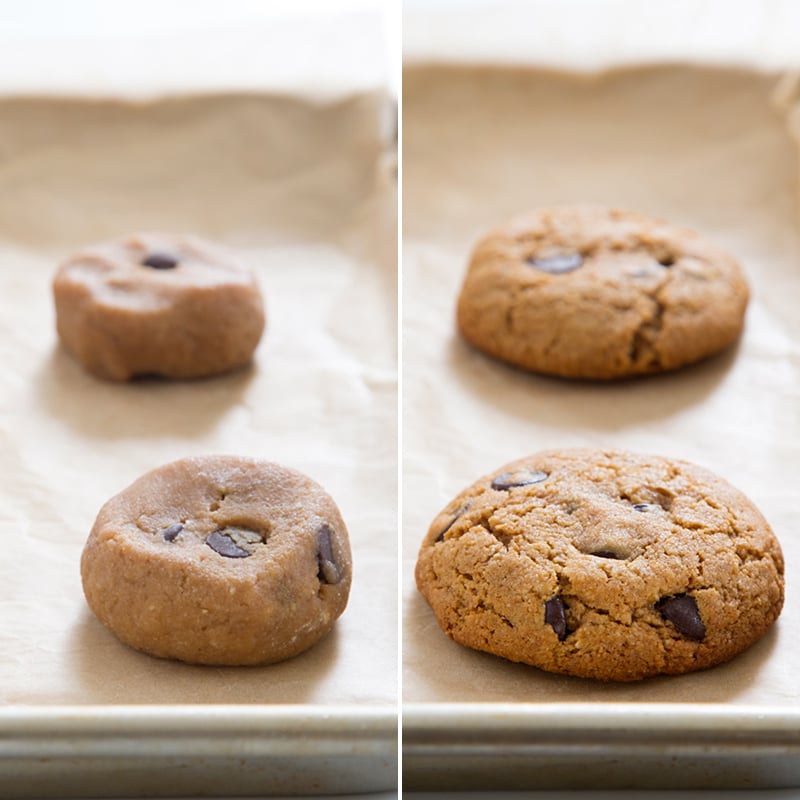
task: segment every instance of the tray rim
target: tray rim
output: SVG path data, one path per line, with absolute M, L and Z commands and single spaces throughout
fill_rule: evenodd
M 135 779 L 134 793 L 170 797 L 176 768 L 185 773 L 182 779 L 190 794 L 221 793 L 231 796 L 309 791 L 317 793 L 392 791 L 398 785 L 398 708 L 387 704 L 373 706 L 287 705 L 108 705 L 12 706 L 0 708 L 0 797 L 111 797 L 131 795 L 128 781 Z
M 800 786 L 800 707 L 784 709 L 760 705 L 747 708 L 717 704 L 552 703 L 488 703 L 411 704 L 403 708 L 402 772 L 405 785 L 415 790 L 457 790 L 606 789 L 725 789 L 784 788 Z
M 145 726 L 154 719 L 167 720 L 178 727 L 191 723 L 204 725 L 239 716 L 242 723 L 254 723 L 268 721 L 297 724 L 314 718 L 323 725 L 335 719 L 346 724 L 355 725 L 371 722 L 379 724 L 391 718 L 395 704 L 384 703 L 348 705 L 304 703 L 271 704 L 267 703 L 178 703 L 174 704 L 152 703 L 65 704 L 51 703 L 15 703 L 0 707 L 0 729 L 31 723 L 35 726 L 53 720 L 64 728 L 75 726 L 90 730 L 93 722 L 112 722 L 124 716 L 140 726 Z
M 396 751 L 399 714 L 396 707 L 389 704 L 363 706 L 235 704 L 110 705 L 11 705 L 0 709 L 0 759 L 40 753 L 44 746 L 54 754 L 73 752 L 80 742 L 81 753 L 86 756 L 86 748 L 98 747 L 104 754 L 117 750 L 124 754 L 134 739 L 141 754 L 162 754 L 167 739 L 171 751 L 186 754 L 206 753 L 211 743 L 214 756 L 220 753 L 218 737 L 248 739 L 251 751 L 292 753 L 301 740 L 306 747 L 314 736 L 316 754 L 322 756 L 355 753 L 366 755 L 393 755 Z
M 541 730 L 549 734 L 565 731 L 608 734 L 611 726 L 615 735 L 636 734 L 648 731 L 666 734 L 678 732 L 694 737 L 721 736 L 725 738 L 741 737 L 743 733 L 765 736 L 786 735 L 788 740 L 800 742 L 800 707 L 784 708 L 761 704 L 747 705 L 676 703 L 549 702 L 545 703 L 477 702 L 445 703 L 404 703 L 402 711 L 404 744 L 407 732 L 413 736 L 427 735 L 451 729 L 455 738 L 467 738 L 481 728 L 487 733 L 532 735 Z

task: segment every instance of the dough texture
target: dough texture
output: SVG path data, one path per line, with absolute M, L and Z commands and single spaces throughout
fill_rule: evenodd
M 740 267 L 733 257 L 696 233 L 635 212 L 589 206 L 542 209 L 489 232 L 475 247 L 457 304 L 457 326 L 465 339 L 483 352 L 527 370 L 570 378 L 613 379 L 675 369 L 718 353 L 734 343 L 741 334 L 749 291 Z
M 262 298 L 252 274 L 221 249 L 195 237 L 144 234 L 90 247 L 74 255 L 59 267 L 53 283 L 57 331 L 63 346 L 77 358 L 89 372 L 106 379 L 123 381 L 142 376 L 160 376 L 180 379 L 206 377 L 241 367 L 249 362 L 264 330 L 265 320 Z
M 151 655 L 202 664 L 223 665 L 267 664 L 302 653 L 329 631 L 346 606 L 351 580 L 351 558 L 347 530 L 335 502 L 318 484 L 295 470 L 265 461 L 231 456 L 206 456 L 181 459 L 145 474 L 103 506 L 90 533 L 81 559 L 81 573 L 86 600 L 98 619 L 126 644 Z
M 710 667 L 730 659 L 758 640 L 779 616 L 784 598 L 784 565 L 780 546 L 765 518 L 742 493 L 709 471 L 682 461 L 618 451 L 581 449 L 541 452 L 505 466 L 468 487 L 435 518 L 423 542 L 416 567 L 416 582 L 448 636 L 461 644 L 553 672 L 604 680 L 631 681 L 657 675 L 683 673 Z

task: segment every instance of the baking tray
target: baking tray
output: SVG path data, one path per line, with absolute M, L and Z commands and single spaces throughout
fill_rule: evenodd
M 797 786 L 800 781 L 800 713 L 772 708 L 750 708 L 745 716 L 737 709 L 714 706 L 687 709 L 678 706 L 648 707 L 632 704 L 617 704 L 591 709 L 582 704 L 492 704 L 476 709 L 475 705 L 407 706 L 404 710 L 403 784 L 407 790 L 550 789 L 694 789 L 699 788 L 742 789 Z
M 0 711 L 0 775 L 3 797 L 144 797 L 312 795 L 383 791 L 396 785 L 397 765 L 393 744 L 397 738 L 396 716 L 379 709 L 346 709 L 320 706 L 313 709 L 257 706 L 164 707 L 118 706 L 114 707 L 57 707 Z
M 794 306 L 800 292 L 797 139 L 793 76 L 753 69 L 677 63 L 574 72 L 538 67 L 410 63 L 404 70 L 403 163 L 404 430 L 403 593 L 403 771 L 405 788 L 750 788 L 800 785 L 800 702 L 795 675 L 800 653 L 797 565 L 800 560 L 796 476 L 800 458 L 800 326 Z M 752 649 L 714 670 L 634 684 L 605 684 L 549 674 L 460 647 L 446 638 L 412 582 L 417 551 L 432 518 L 463 488 L 498 466 L 537 450 L 573 446 L 618 447 L 686 459 L 705 465 L 745 491 L 768 517 L 783 545 L 787 566 L 787 603 L 778 624 Z M 472 245 L 487 228 L 527 209 L 576 201 L 630 207 L 699 229 L 740 256 L 754 291 L 741 344 L 722 355 L 674 374 L 607 384 L 557 380 L 516 371 L 469 348 L 454 332 L 454 305 Z
M 396 374 L 396 189 L 384 134 L 387 100 L 382 90 L 368 90 L 316 101 L 281 92 L 174 95 L 138 102 L 37 97 L 0 99 L 0 351 L 3 359 L 0 462 L 4 491 L 0 535 L 13 546 L 0 561 L 4 613 L 0 633 L 0 796 L 96 796 L 223 793 L 227 795 L 374 791 L 394 788 L 397 779 Z M 182 456 L 219 452 L 261 457 L 296 467 L 324 485 L 337 502 L 350 532 L 355 574 L 349 604 L 332 633 L 297 658 L 264 668 L 204 668 L 150 658 L 121 644 L 90 615 L 82 596 L 79 573 L 80 551 L 100 505 L 145 471 Z M 141 230 L 188 232 L 217 241 L 252 267 L 265 296 L 268 327 L 250 368 L 203 381 L 108 383 L 88 375 L 57 343 L 50 284 L 57 264 L 80 246 Z

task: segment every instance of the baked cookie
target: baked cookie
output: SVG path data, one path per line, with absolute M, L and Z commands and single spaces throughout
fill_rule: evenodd
M 740 268 L 733 257 L 692 231 L 632 212 L 596 207 L 564 207 L 537 211 L 490 232 L 475 248 L 458 301 L 457 322 L 462 336 L 477 348 L 504 361 L 532 371 L 573 378 L 610 379 L 676 369 L 724 350 L 740 336 L 749 293 Z
M 351 579 L 351 560 L 347 531 L 336 504 L 318 484 L 295 470 L 264 461 L 230 456 L 208 456 L 182 459 L 149 472 L 102 506 L 82 554 L 81 573 L 86 600 L 98 619 L 128 645 L 151 655 L 202 664 L 229 665 L 266 664 L 291 657 L 309 648 L 328 631 L 346 607 Z
M 605 680 L 632 681 L 660 674 L 676 674 L 706 668 L 731 658 L 757 641 L 777 618 L 783 605 L 783 560 L 779 544 L 765 519 L 743 494 L 707 470 L 685 462 L 623 452 L 581 449 L 543 452 L 505 466 L 463 491 L 433 522 L 421 548 L 416 569 L 416 582 L 448 636 L 461 644 L 554 672 Z
M 57 330 L 63 345 L 92 373 L 103 378 L 123 381 L 140 376 L 156 375 L 172 378 L 199 378 L 231 370 L 249 362 L 264 330 L 263 301 L 252 274 L 228 255 L 198 238 L 186 236 L 139 235 L 85 249 L 60 266 L 53 282 Z

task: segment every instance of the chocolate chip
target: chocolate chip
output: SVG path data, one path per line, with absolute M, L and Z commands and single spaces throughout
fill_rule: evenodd
M 445 534 L 449 531 L 458 519 L 458 515 L 454 516 L 451 519 L 441 531 L 434 542 L 443 542 Z
M 162 252 L 152 252 L 140 264 L 158 270 L 165 270 L 172 269 L 178 266 L 179 261 L 172 255 Z
M 673 624 L 681 634 L 690 639 L 697 641 L 703 640 L 706 634 L 706 628 L 700 616 L 695 598 L 688 594 L 680 594 L 661 598 L 656 604 L 656 608 L 664 619 Z
M 445 535 L 455 523 L 470 507 L 470 503 L 467 502 L 456 512 L 445 526 L 440 532 L 435 540 L 436 543 L 443 541 Z
M 675 261 L 674 257 L 670 255 L 664 255 L 658 258 L 658 263 L 662 266 L 668 268 L 674 265 Z
M 660 508 L 659 504 L 637 503 L 632 505 L 633 509 L 639 512 L 648 512 Z
M 494 478 L 491 484 L 491 488 L 498 490 L 507 490 L 518 487 L 535 484 L 545 480 L 550 476 L 545 472 L 526 469 L 522 469 L 514 472 L 503 473 Z
M 169 542 L 173 542 L 176 538 L 182 531 L 185 526 L 179 522 L 168 527 L 162 531 L 162 536 L 165 541 Z
M 611 551 L 600 550 L 589 553 L 590 555 L 601 558 L 612 559 L 617 560 L 621 560 L 621 557 L 617 554 Z
M 206 543 L 209 547 L 220 555 L 229 558 L 246 558 L 253 554 L 249 551 L 239 546 L 234 540 L 231 534 L 227 533 L 222 530 L 218 530 L 211 533 L 207 538 Z
M 565 606 L 564 602 L 560 596 L 556 596 L 545 602 L 545 623 L 551 626 L 555 632 L 559 640 L 563 641 L 566 637 L 567 633 L 565 610 Z
M 317 545 L 318 577 L 322 583 L 333 584 L 337 584 L 341 579 L 341 575 L 334 556 L 332 542 L 333 532 L 330 526 L 325 522 L 319 529 L 317 533 Z
M 582 266 L 583 262 L 583 256 L 577 253 L 571 254 L 560 254 L 548 257 L 532 257 L 528 259 L 528 263 L 540 270 L 549 274 L 564 274 L 575 270 Z

